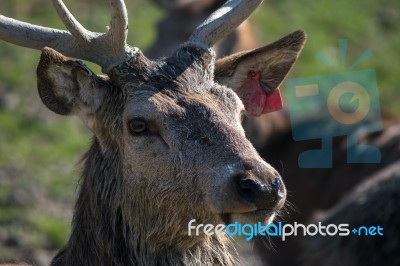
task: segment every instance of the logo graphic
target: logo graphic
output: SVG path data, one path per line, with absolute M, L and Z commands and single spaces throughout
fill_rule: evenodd
M 289 110 L 291 119 L 292 136 L 295 141 L 314 140 L 321 140 L 321 149 L 306 150 L 300 154 L 298 159 L 299 167 L 304 168 L 331 168 L 333 159 L 332 148 L 332 138 L 338 136 L 347 136 L 347 163 L 381 163 L 381 154 L 379 149 L 373 146 L 358 143 L 358 133 L 378 131 L 382 128 L 376 73 L 371 69 L 322 75 L 310 77 L 289 79 L 286 84 Z M 342 64 L 344 65 L 346 56 L 347 40 L 339 40 L 339 45 Z M 372 54 L 370 50 L 361 55 L 351 67 L 357 66 Z M 317 59 L 330 66 L 335 67 L 333 63 L 319 52 Z

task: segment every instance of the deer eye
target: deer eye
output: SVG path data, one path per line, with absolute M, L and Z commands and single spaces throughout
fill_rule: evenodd
M 129 127 L 129 132 L 133 135 L 141 134 L 142 133 L 146 131 L 147 131 L 148 127 L 146 121 L 143 119 L 133 119 L 131 120 L 130 120 L 128 125 Z

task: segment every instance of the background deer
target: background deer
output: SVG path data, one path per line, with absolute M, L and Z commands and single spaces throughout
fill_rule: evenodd
M 355 189 L 332 208 L 328 210 L 314 215 L 311 222 L 321 221 L 325 224 L 349 224 L 349 230 L 363 226 L 368 228 L 380 226 L 382 235 L 379 235 L 377 231 L 375 235 L 365 236 L 365 231 L 361 231 L 359 236 L 352 233 L 345 242 L 338 235 L 331 238 L 325 238 L 321 236 L 312 237 L 308 237 L 302 241 L 303 252 L 300 260 L 303 265 L 311 266 L 322 265 L 344 265 L 348 266 L 353 265 L 400 265 L 400 256 L 398 250 L 400 243 L 399 231 L 400 221 L 400 214 L 398 210 L 400 203 L 400 164 L 398 161 L 386 167 L 359 184 Z
M 371 144 L 380 149 L 382 155 L 381 164 L 348 164 L 346 160 L 347 156 L 346 141 L 345 137 L 336 137 L 333 142 L 334 167 L 329 169 L 299 168 L 297 160 L 300 153 L 306 150 L 319 147 L 320 141 L 295 142 L 292 138 L 291 128 L 288 122 L 286 129 L 282 128 L 272 133 L 267 140 L 265 145 L 262 149 L 258 149 L 260 155 L 284 173 L 286 186 L 291 195 L 288 199 L 296 208 L 284 217 L 286 223 L 314 223 L 319 221 L 329 222 L 317 214 L 329 211 L 331 220 L 347 222 L 363 217 L 358 222 L 364 221 L 366 224 L 372 222 L 367 219 L 367 215 L 384 215 L 398 211 L 389 207 L 394 205 L 390 204 L 387 209 L 376 209 L 374 201 L 379 199 L 376 195 L 384 195 L 388 187 L 378 185 L 374 188 L 381 190 L 365 202 L 365 206 L 371 206 L 369 210 L 363 209 L 365 216 L 355 215 L 349 211 L 347 215 L 343 216 L 329 209 L 345 204 L 350 197 L 352 202 L 372 193 L 368 192 L 360 194 L 357 189 L 370 179 L 374 179 L 377 175 L 398 162 L 400 151 L 400 139 L 399 120 L 393 117 L 383 116 L 383 129 L 379 131 L 360 135 L 359 142 L 363 144 Z M 273 265 L 299 265 L 309 253 L 312 258 L 317 247 L 323 244 L 321 238 L 315 241 L 314 249 L 305 249 L 304 241 L 312 242 L 314 238 L 305 239 L 301 236 L 289 238 L 284 242 L 277 239 L 274 243 L 275 248 L 287 256 L 270 253 L 266 254 L 265 250 L 268 245 L 263 239 L 258 239 L 256 245 L 263 260 L 268 261 Z M 365 258 L 379 257 L 380 252 L 356 251 L 357 245 L 348 245 L 342 248 L 347 252 Z M 338 264 L 344 257 L 345 252 L 341 255 L 333 255 L 326 263 Z M 400 192 L 396 187 L 389 192 L 393 195 Z M 376 244 L 375 238 L 367 240 L 371 245 Z M 318 123 L 310 118 L 303 123 Z M 383 204 L 387 201 L 383 196 L 379 201 Z M 329 252 L 333 252 L 334 248 L 330 244 Z M 389 226 L 393 231 L 397 228 L 393 225 Z M 391 179 L 391 175 L 387 175 L 386 179 Z M 390 253 L 392 257 L 396 257 L 394 253 Z M 328 244 L 329 238 L 323 243 Z M 317 119 L 327 119 L 325 116 Z M 389 222 L 384 221 L 385 226 Z M 337 261 L 332 259 L 337 257 Z M 371 191 L 373 186 L 371 182 Z
M 184 1 L 176 0 L 170 1 L 154 0 L 162 9 L 166 11 L 166 16 L 158 22 L 157 31 L 157 36 L 155 41 L 147 50 L 145 54 L 151 58 L 157 58 L 168 55 L 174 51 L 180 44 L 186 40 L 197 26 L 213 12 L 219 8 L 225 1 L 223 0 L 206 0 Z M 248 20 L 245 20 L 234 30 L 224 38 L 218 41 L 213 47 L 218 57 L 226 56 L 236 52 L 253 49 L 259 46 L 253 27 Z
M 80 192 L 75 208 L 71 235 L 67 244 L 52 261 L 52 265 L 198 265 L 233 265 L 236 261 L 230 240 L 225 236 L 188 236 L 187 223 L 193 218 L 199 223 L 216 223 L 271 221 L 284 204 L 286 191 L 281 178 L 276 170 L 262 160 L 245 136 L 240 120 L 245 110 L 239 97 L 222 83 L 235 81 L 242 92 L 255 87 L 267 96 L 275 91 L 296 60 L 305 40 L 305 32 L 297 31 L 272 44 L 259 49 L 234 55 L 215 63 L 214 54 L 210 48 L 214 43 L 234 29 L 259 5 L 261 1 L 229 1 L 193 32 L 188 41 L 167 58 L 156 61 L 149 60 L 139 50 L 126 44 L 128 24 L 124 1 L 110 0 L 113 12 L 110 29 L 105 33 L 88 32 L 72 15 L 60 0 L 53 0 L 54 6 L 69 32 L 36 26 L 0 16 L 0 38 L 18 45 L 43 50 L 37 70 L 38 90 L 43 103 L 51 110 L 62 115 L 76 114 L 94 134 L 93 143 L 83 159 L 84 163 Z M 98 76 L 81 62 L 68 59 L 64 55 L 91 61 L 101 66 L 106 76 Z

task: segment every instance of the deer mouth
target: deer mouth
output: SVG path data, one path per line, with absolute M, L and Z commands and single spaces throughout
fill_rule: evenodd
M 260 222 L 263 225 L 272 223 L 275 217 L 275 211 L 271 210 L 256 210 L 254 211 L 247 212 L 241 213 L 226 213 L 220 214 L 220 217 L 224 224 L 226 225 L 237 222 L 240 224 L 256 224 Z

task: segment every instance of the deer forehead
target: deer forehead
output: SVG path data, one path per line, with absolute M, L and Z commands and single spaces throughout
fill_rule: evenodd
M 128 119 L 135 117 L 148 117 L 161 116 L 161 118 L 166 118 L 169 116 L 178 117 L 182 119 L 196 119 L 202 117 L 209 119 L 217 116 L 219 120 L 228 118 L 232 120 L 244 111 L 244 107 L 238 96 L 229 88 L 215 84 L 211 84 L 211 87 L 204 87 L 198 90 L 191 90 L 190 88 L 180 89 L 159 89 L 149 86 L 129 93 L 127 103 L 125 109 L 125 118 Z

